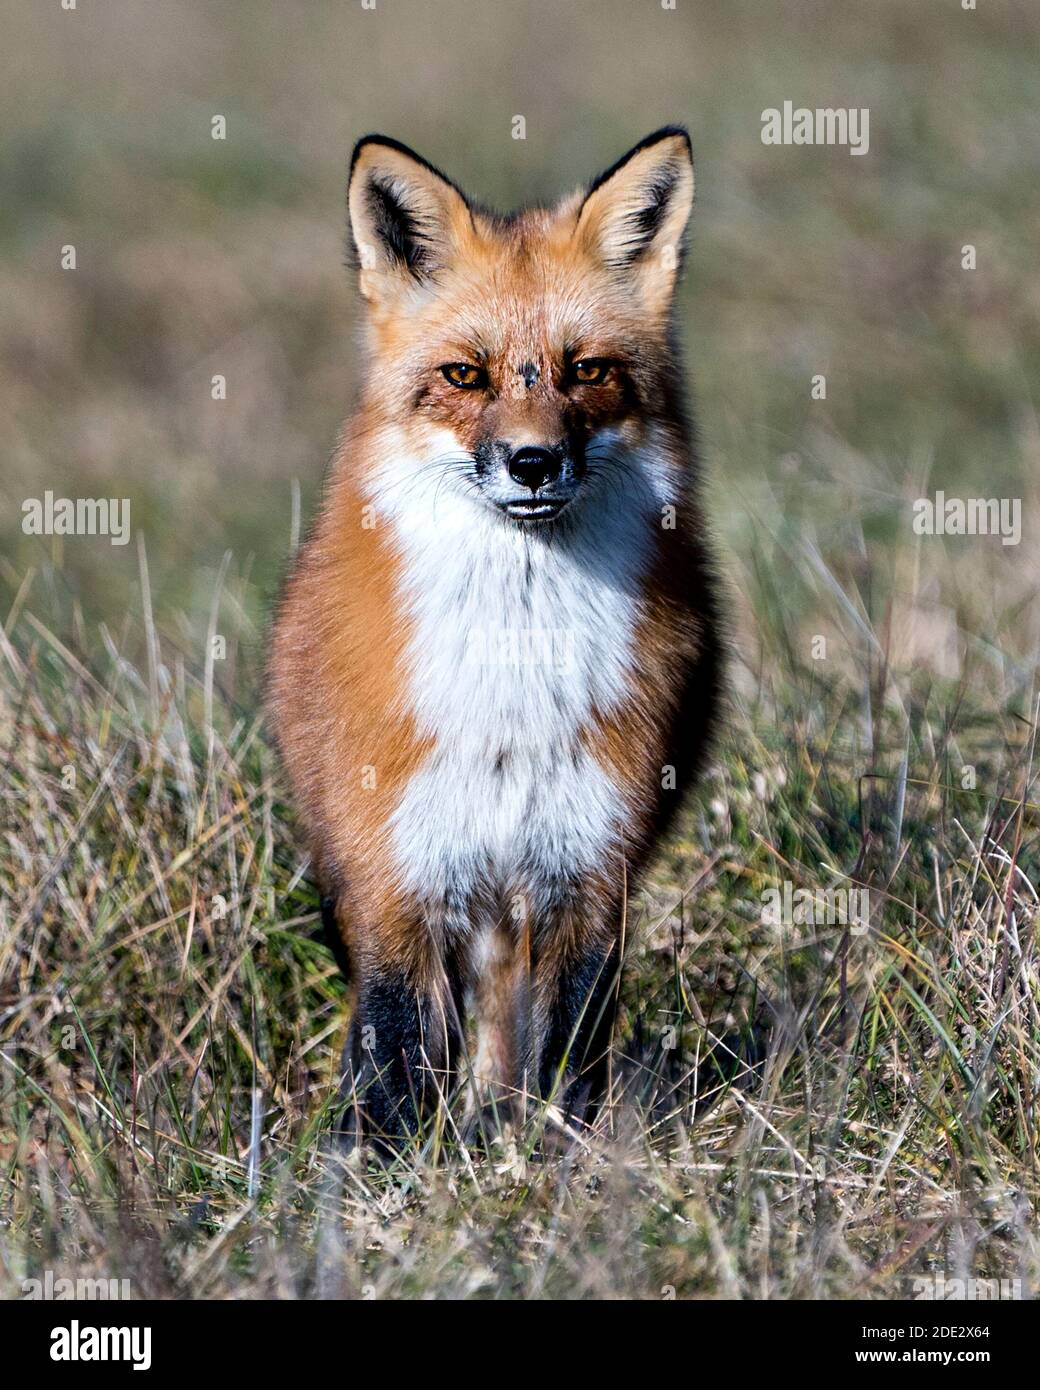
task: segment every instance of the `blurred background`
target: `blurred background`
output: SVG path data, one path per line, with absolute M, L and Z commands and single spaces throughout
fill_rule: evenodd
M 0 179 L 0 522 L 4 582 L 16 593 L 31 565 L 35 602 L 47 587 L 72 622 L 140 613 L 140 538 L 145 544 L 153 607 L 168 636 L 192 652 L 228 549 L 227 590 L 256 636 L 291 544 L 296 485 L 305 526 L 358 378 L 355 294 L 344 261 L 346 168 L 354 140 L 373 129 L 410 143 L 478 198 L 502 207 L 553 198 L 595 174 L 660 123 L 686 122 L 693 137 L 698 181 L 692 255 L 679 306 L 714 519 L 732 580 L 740 648 L 753 667 L 764 643 L 763 613 L 782 608 L 785 630 L 819 632 L 848 618 L 830 590 L 854 586 L 861 617 L 894 622 L 895 658 L 955 674 L 969 630 L 1019 658 L 1037 650 L 1037 546 L 1040 164 L 1036 7 L 988 0 L 975 12 L 922 0 L 851 4 L 600 0 L 475 4 L 461 0 L 207 5 L 198 0 L 81 0 L 77 7 L 6 0 Z M 1023 497 L 1024 541 L 1016 548 L 985 538 L 918 545 L 910 532 L 912 499 L 934 492 Z M 131 498 L 132 544 L 119 549 L 102 537 L 36 538 L 21 534 L 21 502 L 50 488 L 57 495 Z M 794 105 L 870 108 L 870 151 L 762 144 L 763 109 Z M 961 269 L 962 245 L 977 246 L 977 270 Z M 826 400 L 810 399 L 813 375 L 826 375 Z M 61 247 L 75 245 L 76 270 L 61 269 Z M 227 378 L 227 399 L 211 399 L 213 375 Z M 213 116 L 226 117 L 226 140 L 211 139 Z M 526 119 L 526 140 L 511 138 L 516 115 Z

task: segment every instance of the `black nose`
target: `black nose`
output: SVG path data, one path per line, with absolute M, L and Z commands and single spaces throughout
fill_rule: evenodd
M 525 447 L 516 451 L 509 460 L 508 471 L 511 477 L 520 484 L 529 488 L 534 492 L 545 483 L 554 481 L 560 476 L 561 468 L 559 458 L 550 450 L 538 447 Z

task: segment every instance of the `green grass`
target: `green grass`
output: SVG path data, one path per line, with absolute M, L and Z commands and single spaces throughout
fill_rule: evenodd
M 938 13 L 923 0 L 765 7 L 750 0 L 665 11 L 622 3 L 510 6 L 489 26 L 456 1 L 302 8 L 290 42 L 275 7 L 170 0 L 142 25 L 137 4 L 119 0 L 70 15 L 17 5 L 7 38 L 34 61 L 14 69 L 0 97 L 7 142 L 0 163 L 0 538 L 0 1293 L 38 1272 L 129 1278 L 135 1296 L 798 1297 L 903 1297 L 914 1274 L 1040 1279 L 1037 695 L 1037 380 L 1035 18 L 1009 3 Z M 690 273 L 679 303 L 731 622 L 731 699 L 705 784 L 644 884 L 632 889 L 611 1101 L 593 1132 L 566 1137 L 551 1106 L 485 1154 L 458 1141 L 463 1096 L 389 1173 L 337 1160 L 326 1141 L 348 1001 L 318 927 L 314 889 L 261 714 L 259 684 L 269 603 L 362 368 L 342 251 L 343 183 L 350 141 L 373 127 L 405 139 L 492 203 L 555 195 L 607 164 L 652 126 L 677 118 L 691 125 L 699 178 Z M 871 106 L 871 154 L 763 147 L 760 110 L 783 102 Z M 50 488 L 59 495 L 131 497 L 132 545 L 22 535 L 21 502 Z M 1023 499 L 1023 543 L 914 536 L 910 503 L 935 491 Z M 763 893 L 782 885 L 867 885 L 874 911 L 868 932 L 774 927 L 763 919 Z M 207 136 L 215 111 L 229 116 L 225 146 Z M 57 268 L 65 243 L 78 245 L 77 271 Z M 212 374 L 228 376 L 228 400 L 210 400 Z M 960 270 L 964 243 L 979 246 L 978 270 Z M 515 112 L 527 115 L 528 140 L 508 138 Z M 827 400 L 809 398 L 814 373 L 827 374 Z

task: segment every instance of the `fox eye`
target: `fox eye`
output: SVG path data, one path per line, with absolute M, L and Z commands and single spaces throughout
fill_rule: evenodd
M 440 369 L 445 378 L 454 386 L 464 389 L 478 389 L 486 386 L 488 380 L 487 373 L 483 368 L 467 363 L 449 363 L 444 365 Z
M 607 374 L 609 363 L 603 359 L 595 359 L 591 358 L 578 361 L 572 364 L 570 371 L 571 378 L 576 384 L 589 385 L 602 384 Z

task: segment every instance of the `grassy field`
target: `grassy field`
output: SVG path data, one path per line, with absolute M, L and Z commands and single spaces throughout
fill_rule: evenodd
M 832 5 L 590 3 L 325 5 L 165 4 L 85 3 L 74 12 L 17 1 L 4 28 L 15 58 L 0 97 L 0 443 L 0 1294 L 38 1273 L 128 1279 L 134 1296 L 906 1298 L 923 1276 L 1040 1281 L 1040 1027 L 1038 718 L 1040 441 L 1035 395 L 1040 356 L 1037 16 L 1016 3 Z M 630 906 L 612 1101 L 594 1131 L 546 1147 L 559 1117 L 549 1108 L 483 1156 L 458 1141 L 460 1103 L 388 1173 L 338 1161 L 326 1144 L 334 1079 L 347 1021 L 344 985 L 318 931 L 317 901 L 259 705 L 268 608 L 358 380 L 354 298 L 343 266 L 344 174 L 352 141 L 372 128 L 404 139 L 492 204 L 553 196 L 588 177 L 657 124 L 688 123 L 699 171 L 693 247 L 680 313 L 731 617 L 731 692 L 724 726 L 703 789 Z M 762 145 L 761 111 L 784 103 L 871 108 L 871 151 Z M 130 498 L 131 542 L 24 535 L 21 505 L 48 489 L 57 496 Z M 914 534 L 913 501 L 941 489 L 951 496 L 1021 499 L 1022 541 Z M 867 888 L 868 928 L 770 922 L 766 894 L 790 889 Z

